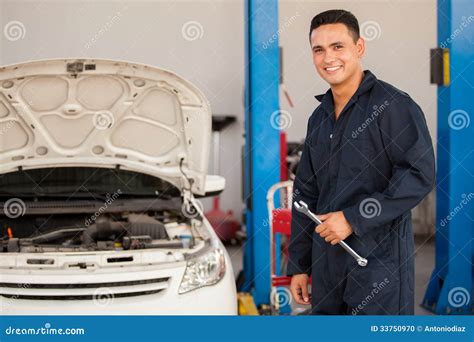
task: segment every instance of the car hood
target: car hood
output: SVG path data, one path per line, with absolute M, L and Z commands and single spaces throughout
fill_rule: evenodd
M 205 186 L 208 164 L 212 116 L 209 104 L 204 96 L 195 86 L 172 72 L 149 66 L 121 61 L 90 59 L 60 59 L 29 62 L 0 67 L 0 174 L 22 169 L 72 166 L 121 168 L 158 177 L 168 181 L 182 190 L 190 186 L 188 179 L 192 179 L 192 193 L 205 194 Z

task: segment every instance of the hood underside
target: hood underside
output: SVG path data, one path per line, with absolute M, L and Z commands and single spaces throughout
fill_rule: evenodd
M 193 179 L 192 192 L 204 195 L 209 153 L 212 114 L 207 100 L 195 86 L 171 72 L 153 67 L 120 61 L 87 59 L 62 59 L 30 62 L 0 67 L 0 174 L 22 169 L 72 166 L 119 168 L 155 176 L 166 180 L 181 189 L 189 186 L 185 177 Z

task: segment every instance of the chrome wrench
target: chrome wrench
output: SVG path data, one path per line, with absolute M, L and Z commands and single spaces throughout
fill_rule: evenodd
M 305 202 L 300 200 L 299 202 L 295 201 L 294 204 L 295 208 L 300 212 L 306 215 L 307 216 L 318 225 L 323 223 L 322 222 L 322 221 L 318 219 L 316 215 L 309 210 L 308 206 Z M 347 251 L 357 262 L 359 266 L 364 267 L 368 264 L 368 260 L 362 257 L 356 252 L 346 243 L 343 241 L 339 241 L 339 245 Z

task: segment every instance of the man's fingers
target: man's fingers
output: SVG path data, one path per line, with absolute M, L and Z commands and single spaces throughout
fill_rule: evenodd
M 324 223 L 322 224 L 318 225 L 315 230 L 316 232 L 316 233 L 320 234 L 327 228 L 325 224 Z
M 299 284 L 294 287 L 293 286 L 291 292 L 293 296 L 293 297 L 298 304 L 306 304 L 303 300 L 302 289 L 300 285 Z
M 319 220 L 323 221 L 327 219 L 330 215 L 330 213 L 326 213 L 328 214 L 322 214 L 316 215 Z
M 309 299 L 308 290 L 307 283 L 306 285 L 302 284 L 301 283 L 302 295 L 304 303 L 305 304 L 309 304 Z
M 292 284 L 290 287 L 290 291 L 293 297 L 296 301 L 298 304 L 299 302 L 299 298 L 298 289 L 300 288 Z
M 298 283 L 292 283 L 290 287 L 290 291 L 292 295 L 296 302 L 300 304 L 304 304 L 302 298 L 302 292 L 301 285 Z
M 327 242 L 331 242 L 338 237 L 334 236 L 336 235 L 331 234 L 329 235 L 326 237 L 325 236 L 325 241 Z
M 290 291 L 294 299 L 298 304 L 302 304 L 305 305 L 310 304 L 310 299 L 308 293 L 307 284 L 308 286 L 308 277 L 304 278 L 298 277 L 299 278 L 294 278 L 292 279 L 292 283 L 290 285 Z
M 328 237 L 326 236 L 332 235 L 332 232 L 328 229 L 326 229 L 320 233 L 320 236 L 323 238 Z

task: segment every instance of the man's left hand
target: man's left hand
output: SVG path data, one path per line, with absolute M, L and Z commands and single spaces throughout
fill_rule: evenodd
M 325 241 L 330 243 L 334 245 L 345 239 L 354 232 L 353 231 L 351 226 L 346 219 L 342 211 L 338 211 L 316 216 L 324 223 L 317 226 L 315 230 Z

